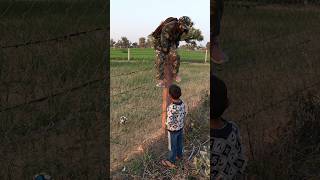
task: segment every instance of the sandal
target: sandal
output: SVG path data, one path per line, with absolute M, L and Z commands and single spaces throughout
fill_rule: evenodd
M 163 165 L 170 168 L 175 168 L 176 166 L 174 164 L 167 160 L 161 160 L 162 165 Z

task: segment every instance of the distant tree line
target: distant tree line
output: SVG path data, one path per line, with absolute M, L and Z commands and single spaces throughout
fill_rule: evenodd
M 115 48 L 153 48 L 154 44 L 154 38 L 150 35 L 146 37 L 148 38 L 142 37 L 141 36 L 138 40 L 138 42 L 133 42 L 129 41 L 127 37 L 121 37 L 120 40 L 116 41 L 114 39 L 110 39 L 110 47 Z M 203 37 L 202 33 L 199 29 L 191 28 L 187 34 L 183 34 L 181 38 L 183 42 L 185 40 L 187 40 L 189 42 L 184 45 L 180 46 L 180 48 L 191 49 L 203 49 L 207 47 L 209 42 L 207 43 L 206 47 L 200 46 L 202 45 L 197 45 L 197 42 L 202 41 L 203 41 Z
M 127 37 L 121 37 L 117 42 L 113 39 L 110 39 L 110 47 L 117 48 L 152 48 L 153 46 L 153 37 L 151 36 L 146 37 L 148 38 L 142 37 L 139 38 L 138 42 L 133 42 L 129 41 Z

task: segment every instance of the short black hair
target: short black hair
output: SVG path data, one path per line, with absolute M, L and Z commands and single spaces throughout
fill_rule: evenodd
M 211 74 L 210 81 L 210 118 L 212 119 L 216 119 L 220 117 L 221 117 L 224 112 L 228 107 L 229 106 L 229 102 L 227 94 L 227 88 L 223 80 L 219 79 L 215 74 Z
M 171 84 L 173 85 L 170 85 L 169 90 L 169 94 L 172 98 L 176 100 L 180 98 L 181 94 L 181 90 L 179 86 L 175 84 Z

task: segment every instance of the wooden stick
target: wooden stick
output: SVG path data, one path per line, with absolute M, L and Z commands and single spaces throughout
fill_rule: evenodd
M 162 111 L 162 128 L 165 129 L 165 125 L 167 114 L 167 107 L 170 103 L 169 92 L 169 87 L 172 83 L 173 76 L 172 67 L 172 57 L 168 55 L 167 61 L 164 64 L 164 82 L 165 86 L 163 89 L 163 93 Z

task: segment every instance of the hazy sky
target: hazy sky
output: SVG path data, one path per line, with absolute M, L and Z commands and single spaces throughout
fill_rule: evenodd
M 205 39 L 200 44 L 205 45 L 210 39 L 209 35 L 210 33 L 210 0 L 110 0 L 110 38 L 112 38 L 116 41 L 120 39 L 122 36 L 126 36 L 131 42 L 138 42 L 139 37 L 147 37 L 160 23 L 162 21 L 171 16 L 174 17 L 189 16 L 194 23 L 194 27 L 201 30 Z

